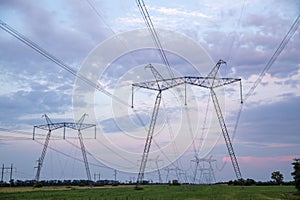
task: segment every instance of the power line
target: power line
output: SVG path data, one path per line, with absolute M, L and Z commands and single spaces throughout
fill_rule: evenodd
M 145 4 L 143 0 L 136 0 L 138 7 L 146 25 L 158 50 L 159 50 L 159 54 L 163 62 L 166 66 L 168 70 L 169 74 L 171 78 L 174 78 L 174 74 L 172 70 L 162 45 L 152 21 L 149 13 Z M 172 137 L 173 131 L 171 127 L 170 128 L 170 123 L 168 117 L 166 117 L 167 123 L 169 128 L 169 132 L 171 137 L 172 142 L 173 150 L 176 156 L 178 154 L 178 150 L 176 144 L 173 139 Z M 176 160 L 177 165 L 183 166 L 179 160 Z M 140 169 L 139 177 L 142 173 L 141 177 L 143 177 L 143 172 L 141 173 L 143 170 Z M 157 71 L 155 74 L 160 75 Z M 156 146 L 160 147 L 158 145 L 155 141 Z M 143 165 L 143 160 L 141 166 L 142 167 Z M 149 129 L 150 130 L 151 128 L 151 124 Z M 148 140 L 147 138 L 146 143 L 146 145 Z M 144 152 L 143 157 L 144 159 L 144 156 L 145 152 Z M 138 180 L 137 183 L 140 181 L 142 180 Z M 143 179 L 143 178 L 137 178 L 139 179 Z M 163 103 L 164 106 L 164 100 L 162 103 Z M 158 80 L 156 76 L 155 78 Z M 150 139 L 150 143 L 151 145 L 151 141 Z M 161 75 L 160 78 L 162 78 Z M 162 151 L 160 148 L 160 151 Z
M 56 64 L 63 69 L 70 73 L 74 76 L 78 78 L 88 85 L 103 93 L 124 105 L 128 105 L 128 103 L 122 100 L 118 97 L 112 94 L 107 91 L 101 86 L 98 84 L 93 82 L 87 78 L 82 75 L 78 73 L 71 67 L 66 64 L 60 59 L 51 54 L 34 42 L 27 38 L 23 35 L 11 27 L 7 24 L 0 20 L 0 27 L 5 31 L 19 40 L 43 56 L 47 58 Z
M 74 160 L 84 163 L 84 161 L 83 160 L 70 155 L 59 150 L 55 148 L 50 145 L 49 144 L 48 148 L 55 152 L 56 152 L 65 156 Z M 110 168 L 104 165 L 99 165 L 91 162 L 88 164 L 98 167 L 106 168 L 110 169 Z M 33 140 L 37 143 L 43 146 L 44 144 L 44 143 L 37 140 Z
M 210 102 L 211 101 L 209 97 L 208 100 L 208 102 L 207 103 L 204 117 L 203 124 L 202 128 L 201 135 L 198 147 L 198 150 L 196 155 L 198 156 L 203 145 L 204 139 L 203 141 L 204 132 L 206 128 L 207 119 L 208 113 Z
M 78 78 L 90 86 L 101 92 L 114 99 L 123 105 L 128 106 L 128 103 L 119 98 L 120 97 L 115 96 L 104 89 L 99 85 L 91 81 L 87 78 L 80 74 L 79 74 L 72 68 L 66 64 L 60 59 L 57 58 L 35 43 L 11 27 L 7 24 L 0 20 L 0 27 L 5 31 L 31 48 L 43 56 L 47 58 L 56 64 L 63 69 L 70 73 L 74 76 Z M 133 110 L 134 112 L 141 124 L 145 124 L 139 116 L 136 110 L 134 108 Z
M 32 137 L 32 133 L 24 131 L 11 130 L 9 129 L 4 128 L 0 128 L 0 131 L 5 131 L 5 132 L 21 134 L 26 135 L 30 135 L 31 137 L 27 137 L 9 136 L 0 136 L 0 140 L 9 141 L 24 140 L 28 140 L 32 141 Z M 58 153 L 77 161 L 83 162 L 84 161 L 80 159 L 72 156 L 57 149 L 51 146 L 48 146 L 48 148 Z M 86 152 L 96 161 L 101 164 L 101 165 L 93 163 L 90 163 L 91 165 L 104 168 L 111 169 L 113 168 L 111 168 L 106 166 L 100 161 L 91 153 L 87 151 Z M 34 141 L 39 144 L 44 145 L 44 143 L 39 141 L 39 140 L 43 140 L 45 138 L 38 138 L 36 136 Z M 74 146 L 79 149 L 81 148 L 68 140 L 66 140 L 68 143 Z M 35 134 L 37 135 L 44 136 L 43 134 Z M 78 139 L 78 137 L 74 137 L 74 139 Z M 56 139 L 51 136 L 53 138 L 50 140 Z M 67 137 L 70 139 L 73 139 L 69 137 Z M 58 139 L 61 140 L 61 139 L 62 138 Z
M 113 164 L 113 163 L 107 160 L 105 160 L 102 158 L 100 159 L 96 158 L 96 156 L 90 152 L 91 151 L 86 150 L 86 153 L 94 159 L 96 159 L 94 160 L 102 164 L 104 164 L 101 162 L 105 162 L 108 163 Z M 81 148 L 77 145 L 73 143 L 68 140 L 66 140 L 68 143 L 77 148 L 79 149 Z M 119 155 L 120 157 L 129 162 L 133 164 L 135 164 L 126 158 L 120 155 Z M 113 168 L 105 166 L 102 166 L 109 169 L 113 169 Z M 120 165 L 118 166 L 123 167 L 125 166 L 121 166 Z
M 5 128 L 1 128 L 0 126 L 0 132 L 4 132 L 16 134 L 14 135 L 0 135 L 0 138 L 4 140 L 31 140 L 34 138 L 32 137 L 33 133 L 31 132 L 24 131 L 18 130 L 13 130 Z M 45 134 L 35 133 L 35 136 L 40 136 L 33 139 L 44 139 Z M 57 136 L 51 136 L 51 140 L 61 140 L 64 138 Z M 67 137 L 70 139 L 78 139 L 78 137 Z M 93 138 L 85 138 L 85 140 L 90 139 L 95 139 Z M 19 135 L 26 135 L 24 136 L 17 136 Z M 29 137 L 24 137 L 26 136 L 31 136 Z
M 101 92 L 114 99 L 123 105 L 128 106 L 128 103 L 119 98 L 120 97 L 115 96 L 104 89 L 99 85 L 91 81 L 82 75 L 77 73 L 76 72 L 75 70 L 66 64 L 61 60 L 57 58 L 35 43 L 18 32 L 7 24 L 0 20 L 0 27 L 5 31 L 13 36 L 37 52 L 50 60 L 65 70 L 81 80 L 90 86 Z M 139 116 L 136 110 L 134 108 L 133 110 L 134 112 L 141 124 L 145 124 Z
M 238 33 L 239 32 L 240 26 L 240 22 L 244 11 L 245 5 L 245 0 L 243 0 L 243 3 L 241 11 L 238 19 L 237 25 L 236 29 Z M 235 42 L 236 40 L 236 34 L 235 34 L 233 39 L 230 45 L 230 46 L 227 57 L 227 62 L 229 62 L 229 58 L 231 57 L 232 50 Z
M 148 27 L 149 31 L 151 34 L 153 40 L 158 49 L 162 60 L 167 67 L 169 74 L 172 77 L 170 78 L 174 78 L 174 74 L 172 70 L 166 55 L 159 38 L 156 30 L 154 26 L 149 13 L 145 4 L 143 0 L 136 0 L 136 2 L 139 8 L 141 14 L 147 27 Z
M 246 94 L 243 100 L 244 104 L 240 104 L 240 108 L 239 108 L 237 117 L 232 136 L 232 140 L 233 140 L 237 131 L 238 125 L 240 121 L 241 114 L 246 100 L 251 96 L 256 88 L 261 82 L 263 78 L 267 72 L 271 67 L 281 53 L 292 37 L 295 33 L 299 26 L 300 22 L 300 15 L 298 15 L 296 19 L 283 39 L 280 43 L 278 47 L 272 56 L 269 60 L 264 68 L 252 86 Z M 223 169 L 226 164 L 226 162 L 224 162 L 223 166 L 220 168 Z
M 102 23 L 103 22 L 111 31 L 111 32 L 115 34 L 115 33 L 111 27 L 110 28 L 109 24 L 105 23 L 105 21 L 102 16 L 101 12 L 94 6 L 91 0 L 86 0 L 86 1 L 98 17 Z M 153 38 L 153 34 L 150 36 L 152 36 L 154 41 L 158 41 L 156 40 L 156 36 L 160 45 L 161 46 L 157 45 L 157 46 L 161 53 L 162 58 L 166 65 L 170 67 L 169 64 L 169 63 L 165 55 L 160 42 L 157 34 Z M 147 129 L 144 122 L 143 122 L 141 118 L 136 112 L 136 110 L 133 110 L 137 118 L 142 125 L 145 129 L 146 132 L 147 130 Z M 127 45 L 123 42 L 123 40 L 116 35 L 117 38 L 126 49 L 128 49 Z M 159 150 L 160 151 L 166 156 L 166 155 L 157 143 L 155 141 L 155 144 Z M 131 59 L 137 64 L 136 58 L 131 55 Z M 153 25 L 149 15 L 148 13 L 148 16 L 152 25 L 154 31 L 156 34 L 156 32 Z M 148 26 L 148 27 L 151 33 L 152 31 L 151 26 Z M 146 18 L 146 24 L 148 24 Z M 168 126 L 170 126 L 169 124 L 169 120 L 168 122 Z M 175 142 L 171 143 L 174 145 Z M 124 157 L 121 158 L 125 159 Z M 171 159 L 166 158 L 169 160 Z M 137 2 L 138 4 L 140 3 L 138 2 Z M 110 147 L 109 149 L 111 150 Z M 128 161 L 127 158 L 126 160 Z M 164 102 L 163 103 L 164 105 Z
M 1 128 L 0 126 L 0 131 L 3 132 L 15 133 L 24 135 L 28 135 L 32 136 L 32 133 L 24 131 L 14 130 L 7 129 L 5 128 Z
M 300 15 L 298 15 L 296 19 L 283 39 L 280 43 L 278 47 L 262 71 L 259 76 L 256 80 L 252 86 L 246 94 L 243 101 L 244 102 L 251 96 L 256 88 L 260 83 L 267 72 L 271 67 L 283 50 L 292 37 L 295 33 L 299 26 L 300 22 Z M 238 125 L 243 107 L 244 104 L 241 104 L 240 107 L 238 114 L 237 120 L 235 126 L 234 125 L 233 138 L 234 138 Z
M 245 96 L 244 99 L 245 102 L 253 93 L 256 88 L 260 83 L 267 72 L 276 60 L 292 37 L 295 33 L 299 26 L 300 22 L 300 15 L 298 15 L 298 16 L 283 39 L 274 53 L 268 62 L 265 67 L 256 80 L 253 85 Z
M 86 0 L 86 1 L 91 8 L 95 13 L 100 21 L 106 25 L 110 30 L 111 32 L 115 34 L 115 33 L 111 27 L 110 27 L 108 23 L 106 23 L 106 22 L 102 16 L 102 15 L 98 9 L 93 5 L 92 1 L 88 0 Z

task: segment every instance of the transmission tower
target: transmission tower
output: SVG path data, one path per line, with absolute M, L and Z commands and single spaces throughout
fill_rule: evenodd
M 0 181 L 1 185 L 5 182 L 3 182 L 4 178 L 4 174 L 7 169 L 9 172 L 10 177 L 9 180 L 10 186 L 12 186 L 12 182 L 13 178 L 12 179 L 13 175 L 13 169 L 17 170 L 16 169 L 16 168 L 13 167 L 13 165 L 12 163 L 10 167 L 5 167 L 4 163 L 2 166 L 1 175 L 1 183 Z
M 54 124 L 46 114 L 42 116 L 45 117 L 47 124 L 34 126 L 33 131 L 33 141 L 35 138 L 35 132 L 36 128 L 48 131 L 41 155 L 37 160 L 38 164 L 36 168 L 37 168 L 35 179 L 36 184 L 39 182 L 41 170 L 46 153 L 48 145 L 50 140 L 51 132 L 57 129 L 63 128 L 64 129 L 63 134 L 63 139 L 65 139 L 65 136 L 66 128 L 71 128 L 69 129 L 77 130 L 80 144 L 84 163 L 88 180 L 91 185 L 92 181 L 88 162 L 86 154 L 86 150 L 85 146 L 83 142 L 83 139 L 81 131 L 82 130 L 94 127 L 95 133 L 95 138 L 96 136 L 96 125 L 94 124 L 87 124 L 83 123 L 84 120 L 87 115 L 88 114 L 85 114 L 79 119 L 77 123 L 67 122 L 55 123 Z
M 180 85 L 187 84 L 193 85 L 209 89 L 211 97 L 212 98 L 217 116 L 228 151 L 231 159 L 235 174 L 238 179 L 242 179 L 242 176 L 240 170 L 228 132 L 222 112 L 214 89 L 236 82 L 240 82 L 240 86 L 241 104 L 242 102 L 242 94 L 241 79 L 237 78 L 218 78 L 217 75 L 220 68 L 221 64 L 226 64 L 226 62 L 220 59 L 208 75 L 205 77 L 195 77 L 191 76 L 177 77 L 172 78 L 164 79 L 156 69 L 150 64 L 145 67 L 150 68 L 156 80 L 151 81 L 136 83 L 132 84 L 132 87 L 138 87 L 151 90 L 158 91 L 152 114 L 150 125 L 147 136 L 146 140 L 139 172 L 137 182 L 136 189 L 142 183 L 146 166 L 148 156 L 155 127 L 155 125 L 158 114 L 159 107 L 161 100 L 162 91 L 175 87 Z M 132 92 L 132 108 L 133 104 L 134 95 Z M 134 89 L 131 90 L 134 91 Z
M 174 171 L 177 178 L 178 180 L 179 178 L 179 176 L 178 167 L 173 168 L 169 167 L 166 167 L 165 170 L 167 172 L 166 177 L 166 182 L 167 182 L 171 181 L 169 180 L 169 176 L 170 172 Z M 174 172 L 173 175 L 174 177 Z
M 200 171 L 200 179 L 199 183 L 201 183 L 201 178 L 205 179 L 204 178 L 204 175 L 208 175 L 208 177 L 206 179 L 206 183 L 210 184 L 214 182 L 216 182 L 214 171 L 212 165 L 212 163 L 218 161 L 214 159 L 213 160 L 211 155 L 210 158 L 203 158 L 199 159 L 196 155 L 195 157 L 196 158 L 191 161 L 196 163 L 193 180 L 194 183 L 196 183 L 197 172 Z M 203 173 L 203 172 L 207 172 L 208 173 Z M 205 183 L 203 180 L 202 183 Z
M 100 172 L 98 173 L 94 173 L 94 182 L 102 180 L 100 178 L 101 175 Z

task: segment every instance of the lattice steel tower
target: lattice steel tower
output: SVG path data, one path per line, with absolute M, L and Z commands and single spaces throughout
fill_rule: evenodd
M 86 149 L 84 144 L 83 141 L 82 133 L 81 132 L 82 130 L 94 127 L 95 133 L 95 138 L 96 136 L 96 125 L 94 124 L 89 124 L 83 123 L 84 120 L 87 115 L 88 114 L 85 114 L 79 119 L 77 123 L 67 122 L 53 123 L 47 115 L 46 114 L 42 116 L 46 118 L 47 124 L 34 126 L 33 131 L 33 141 L 35 138 L 35 130 L 36 128 L 48 131 L 43 148 L 41 155 L 38 159 L 37 161 L 38 163 L 37 170 L 35 178 L 35 183 L 38 183 L 40 179 L 40 175 L 42 167 L 46 153 L 48 145 L 50 140 L 51 132 L 54 130 L 62 128 L 64 129 L 63 134 L 63 139 L 65 139 L 65 134 L 66 128 L 71 128 L 69 129 L 77 130 L 81 149 L 87 175 L 90 185 L 92 182 L 89 166 L 88 161 L 86 154 Z
M 151 90 L 158 91 L 155 102 L 150 123 L 146 140 L 139 172 L 136 185 L 137 189 L 141 183 L 142 184 L 148 156 L 154 132 L 156 120 L 157 118 L 162 96 L 162 91 L 184 84 L 188 84 L 197 86 L 209 89 L 211 98 L 212 98 L 217 116 L 228 151 L 234 170 L 237 179 L 242 179 L 242 177 L 238 163 L 234 151 L 231 141 L 221 109 L 218 100 L 217 96 L 214 89 L 236 82 L 240 82 L 240 87 L 241 103 L 243 103 L 242 98 L 242 94 L 241 79 L 237 78 L 218 78 L 217 75 L 221 65 L 227 63 L 220 59 L 208 75 L 205 77 L 195 77 L 191 76 L 177 77 L 172 78 L 164 79 L 156 69 L 150 64 L 145 67 L 150 68 L 156 80 L 151 81 L 136 83 L 132 84 L 132 87 L 138 87 Z M 132 92 L 132 108 L 133 106 L 133 99 L 134 95 Z M 131 90 L 134 91 L 134 89 Z

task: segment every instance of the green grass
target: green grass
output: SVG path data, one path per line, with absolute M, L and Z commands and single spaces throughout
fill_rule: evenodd
M 221 200 L 244 199 L 250 200 L 279 199 L 300 199 L 300 196 L 296 194 L 296 189 L 292 186 L 252 186 L 243 188 L 238 186 L 145 186 L 143 190 L 134 190 L 134 186 L 120 186 L 116 187 L 96 187 L 92 188 L 82 187 L 45 187 L 37 189 L 27 188 L 0 188 L 0 200 L 25 199 L 43 199 L 48 200 L 53 199 L 57 200 L 61 199 L 70 200 L 86 199 L 95 200 L 93 199 L 120 200 L 132 200 L 136 199 L 151 200 L 160 200 L 170 199 L 174 200 L 176 199 L 180 200 L 184 199 L 191 200 L 201 199 L 214 200 L 223 199 Z

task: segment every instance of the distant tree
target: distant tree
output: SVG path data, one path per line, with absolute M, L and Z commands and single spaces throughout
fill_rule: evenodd
M 292 163 L 294 170 L 295 171 L 290 174 L 293 176 L 293 177 L 295 181 L 295 186 L 300 193 L 300 160 L 299 158 L 295 158 L 293 163 Z
M 256 183 L 257 182 L 253 179 L 248 178 L 247 180 L 246 178 L 244 185 L 247 186 L 255 185 Z
M 244 185 L 245 184 L 245 180 L 243 179 L 237 179 L 239 180 L 234 180 L 233 183 L 233 185 Z
M 172 185 L 174 185 L 179 186 L 180 184 L 178 180 L 172 180 Z
M 271 176 L 271 180 L 272 179 L 277 183 L 275 184 L 279 184 L 283 183 L 283 175 L 279 172 L 281 171 L 274 171 L 276 172 L 272 172 Z
M 11 187 L 15 186 L 14 185 L 14 179 L 11 179 L 9 182 Z

